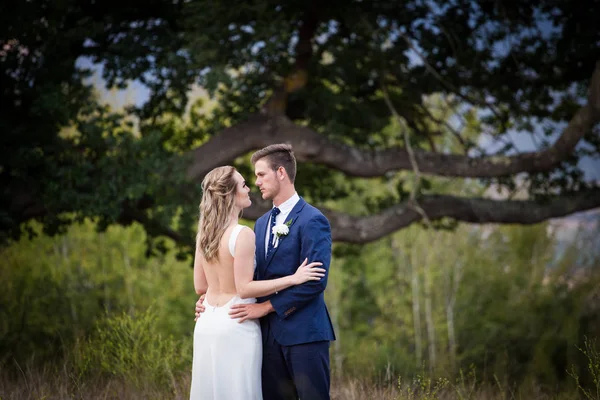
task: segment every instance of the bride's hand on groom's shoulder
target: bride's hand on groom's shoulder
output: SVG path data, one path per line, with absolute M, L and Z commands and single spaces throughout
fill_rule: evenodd
M 202 294 L 199 299 L 196 303 L 195 310 L 195 317 L 194 321 L 197 321 L 200 316 L 200 314 L 204 312 L 205 310 L 205 306 L 204 308 L 203 303 L 205 298 L 205 294 Z

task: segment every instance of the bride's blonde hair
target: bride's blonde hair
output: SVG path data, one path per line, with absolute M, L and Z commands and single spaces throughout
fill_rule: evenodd
M 229 224 L 229 220 L 235 203 L 236 189 L 237 184 L 234 175 L 236 169 L 231 166 L 222 166 L 214 169 L 205 176 L 202 182 L 202 190 L 203 194 L 199 207 L 199 214 L 198 231 L 196 239 L 196 245 L 202 253 L 204 258 L 207 262 L 215 261 L 219 261 L 219 248 L 221 239 Z

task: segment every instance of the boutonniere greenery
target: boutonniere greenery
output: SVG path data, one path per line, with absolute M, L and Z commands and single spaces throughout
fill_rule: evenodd
M 289 227 L 293 224 L 293 219 L 289 219 L 289 220 L 282 224 L 275 225 L 272 229 L 272 233 L 277 236 L 277 238 L 288 235 L 289 231 Z

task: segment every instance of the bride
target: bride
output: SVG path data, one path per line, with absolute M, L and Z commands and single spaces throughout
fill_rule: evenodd
M 229 307 L 235 304 L 256 302 L 255 297 L 266 296 L 294 285 L 298 285 L 311 280 L 320 280 L 326 270 L 317 267 L 323 264 L 318 262 L 308 263 L 306 259 L 294 274 L 271 280 L 254 281 L 255 234 L 251 229 L 237 223 L 243 209 L 250 206 L 249 188 L 241 175 L 234 167 L 224 166 L 213 169 L 202 181 L 203 196 L 201 202 L 194 265 L 194 286 L 198 294 L 206 294 L 204 305 L 206 310 L 197 320 L 194 332 L 192 378 L 190 400 L 262 399 L 261 378 L 262 344 L 259 320 L 246 320 L 240 323 L 228 315 Z

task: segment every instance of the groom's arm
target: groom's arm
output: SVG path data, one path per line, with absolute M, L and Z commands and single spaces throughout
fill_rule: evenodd
M 301 243 L 302 253 L 300 259 L 308 258 L 308 262 L 320 262 L 324 265 L 320 267 L 326 270 L 325 276 L 318 281 L 309 281 L 300 285 L 291 287 L 270 298 L 270 305 L 275 312 L 282 318 L 286 318 L 321 294 L 325 290 L 327 283 L 331 258 L 332 243 L 331 236 L 331 230 L 329 222 L 322 214 L 316 214 L 304 227 L 301 237 Z

